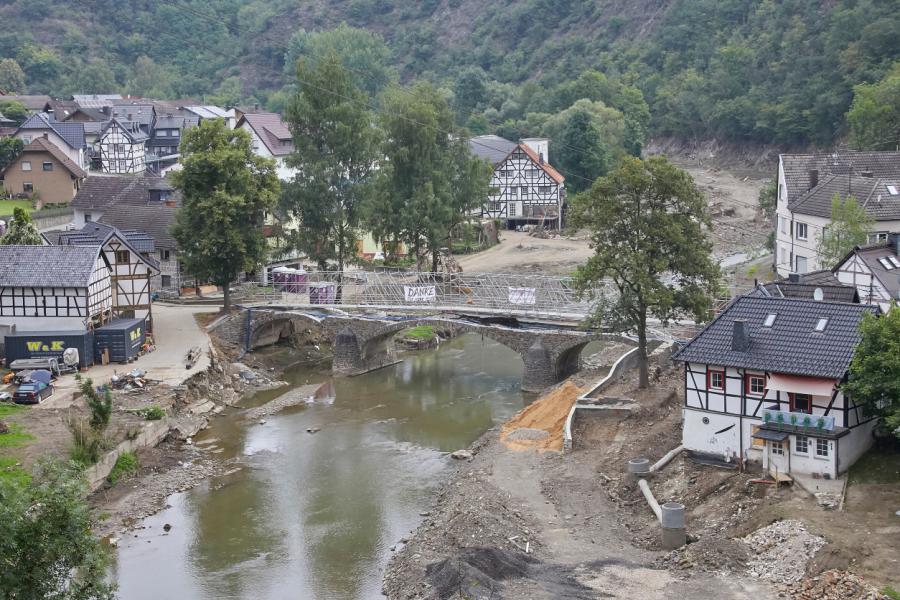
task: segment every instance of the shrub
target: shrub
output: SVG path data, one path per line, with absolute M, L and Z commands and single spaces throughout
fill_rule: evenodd
M 102 395 L 93 387 L 92 379 L 88 378 L 80 381 L 80 389 L 91 412 L 90 424 L 95 431 L 100 432 L 104 430 L 110 421 L 112 410 L 112 398 L 111 393 L 107 388 Z
M 113 468 L 107 476 L 107 480 L 110 484 L 114 484 L 123 477 L 133 475 L 139 468 L 139 461 L 137 455 L 133 452 L 127 451 L 119 455 Z
M 164 410 L 160 407 L 156 405 L 152 405 L 143 410 L 142 413 L 145 419 L 149 421 L 161 420 L 166 414 Z

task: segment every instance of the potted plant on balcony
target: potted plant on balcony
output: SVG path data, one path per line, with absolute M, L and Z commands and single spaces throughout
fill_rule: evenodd
M 776 419 L 777 423 L 782 424 L 784 423 L 784 415 L 782 412 L 778 412 L 777 414 L 776 412 Z
M 805 416 L 802 422 L 803 427 L 807 428 L 811 427 L 811 417 L 807 415 L 808 416 Z
M 796 414 L 792 413 L 791 415 L 790 413 L 790 422 L 793 427 L 796 427 L 798 420 L 798 418 Z
M 764 411 L 764 415 L 763 419 L 765 423 L 769 423 L 772 419 L 772 413 L 768 411 Z
M 820 417 L 817 421 L 816 425 L 817 429 L 821 430 L 824 429 L 825 424 L 825 420 L 824 417 Z

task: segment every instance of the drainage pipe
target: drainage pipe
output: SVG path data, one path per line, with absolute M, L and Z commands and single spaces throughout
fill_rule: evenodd
M 649 487 L 648 483 L 645 479 L 641 479 L 637 482 L 650 507 L 656 515 L 657 519 L 661 521 L 662 517 L 662 510 Z
M 650 472 L 656 472 L 664 467 L 676 456 L 684 449 L 684 445 L 679 445 L 665 455 L 658 461 L 649 468 Z

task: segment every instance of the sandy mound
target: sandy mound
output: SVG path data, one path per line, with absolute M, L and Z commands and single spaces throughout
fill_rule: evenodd
M 500 439 L 510 449 L 520 451 L 536 449 L 542 451 L 562 451 L 564 427 L 567 416 L 582 390 L 570 381 L 566 382 L 540 398 L 518 413 L 502 426 Z

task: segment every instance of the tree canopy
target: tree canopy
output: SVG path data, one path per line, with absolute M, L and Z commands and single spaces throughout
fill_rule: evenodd
M 172 174 L 173 183 L 182 192 L 182 207 L 177 211 L 173 234 L 179 245 L 179 258 L 183 261 L 186 271 L 201 280 L 208 280 L 224 288 L 226 312 L 230 309 L 230 285 L 242 273 L 253 269 L 266 258 L 267 248 L 262 229 L 266 215 L 275 205 L 280 189 L 273 160 L 257 156 L 252 150 L 250 136 L 246 131 L 229 129 L 222 119 L 204 120 L 199 126 L 186 130 L 181 142 L 183 169 Z
M 817 250 L 821 263 L 829 268 L 834 266 L 856 246 L 867 244 L 868 236 L 874 225 L 874 220 L 852 195 L 842 200 L 837 194 L 832 199 L 831 216 L 831 221 L 821 236 Z
M 43 241 L 38 231 L 26 210 L 17 206 L 14 210 L 13 218 L 7 225 L 7 231 L 0 240 L 0 245 L 42 245 Z
M 877 83 L 857 85 L 854 89 L 854 99 L 847 116 L 850 127 L 852 144 L 859 150 L 896 150 L 900 149 L 900 85 L 900 60 L 887 75 Z
M 24 147 L 24 144 L 21 139 L 11 136 L 0 137 L 0 172 L 18 156 L 22 151 Z
M 638 158 L 626 158 L 608 175 L 597 180 L 590 189 L 575 197 L 573 215 L 576 223 L 590 230 L 593 255 L 575 274 L 582 288 L 594 288 L 608 278 L 617 290 L 614 296 L 600 299 L 590 322 L 617 330 L 634 332 L 638 335 L 640 358 L 640 385 L 645 388 L 649 383 L 647 364 L 647 319 L 654 316 L 664 322 L 683 316 L 690 316 L 699 322 L 708 318 L 711 308 L 711 297 L 719 285 L 719 269 L 711 257 L 712 245 L 707 234 L 710 222 L 703 197 L 689 175 L 668 163 L 664 157 L 653 157 L 645 161 Z
M 0 477 L 0 554 L 3 566 L 0 570 L 0 597 L 25 600 L 102 600 L 114 598 L 113 589 L 106 581 L 106 553 L 91 531 L 92 521 L 86 499 L 86 485 L 77 467 L 45 461 L 39 465 L 34 476 L 27 482 Z
M 293 135 L 294 153 L 287 158 L 288 165 L 296 169 L 296 175 L 285 187 L 280 204 L 281 210 L 297 220 L 298 227 L 291 238 L 293 244 L 324 268 L 329 260 L 336 260 L 338 269 L 342 271 L 349 256 L 353 254 L 358 236 L 362 206 L 370 199 L 374 191 L 375 166 L 379 156 L 380 135 L 367 104 L 367 94 L 356 85 L 352 73 L 345 69 L 336 53 L 314 62 L 301 58 L 297 64 L 297 78 L 299 89 L 287 107 L 286 119 Z
M 882 417 L 886 425 L 896 437 L 900 437 L 900 309 L 895 305 L 885 316 L 866 315 L 860 327 L 861 338 L 851 363 L 848 381 L 842 385 L 842 390 L 857 402 L 866 406 L 866 413 Z

